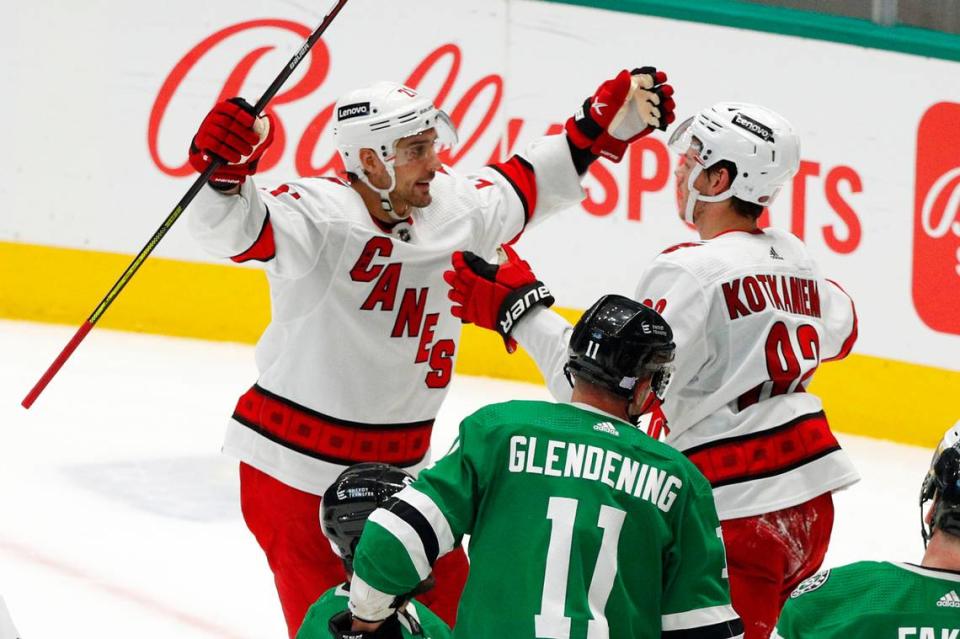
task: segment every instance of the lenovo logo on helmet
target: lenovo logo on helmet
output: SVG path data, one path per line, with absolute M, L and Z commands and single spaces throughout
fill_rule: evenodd
M 740 113 L 735 113 L 732 123 L 769 142 L 774 142 L 773 130 L 751 118 Z
M 370 114 L 370 102 L 364 102 L 362 103 L 350 104 L 339 108 L 337 112 L 337 117 L 338 121 L 341 121 L 355 117 L 365 116 Z

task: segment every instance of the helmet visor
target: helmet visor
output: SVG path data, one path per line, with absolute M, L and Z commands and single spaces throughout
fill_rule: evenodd
M 444 151 L 452 148 L 459 141 L 456 129 L 448 115 L 444 111 L 436 109 L 422 119 L 422 127 L 410 133 L 396 142 L 395 166 L 423 161 L 429 158 L 433 158 Z M 436 136 L 430 135 L 431 130 Z M 407 138 L 417 138 L 412 141 Z
M 676 126 L 673 131 L 668 141 L 668 148 L 672 151 L 681 155 L 685 154 L 690 147 L 691 142 L 693 138 L 692 133 L 692 126 L 695 116 L 691 116 Z

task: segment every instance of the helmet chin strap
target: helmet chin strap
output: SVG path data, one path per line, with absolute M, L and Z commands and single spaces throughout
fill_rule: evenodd
M 386 189 L 382 189 L 374 185 L 370 180 L 366 172 L 362 172 L 360 178 L 363 183 L 379 194 L 382 209 L 392 220 L 397 222 L 406 220 L 409 216 L 401 216 L 396 213 L 390 200 L 390 194 L 396 185 L 396 180 L 393 160 L 385 160 L 382 163 L 391 181 Z
M 694 209 L 697 201 L 706 202 L 718 202 L 726 200 L 733 197 L 733 189 L 729 188 L 722 193 L 712 196 L 703 195 L 695 188 L 694 183 L 704 169 L 699 163 L 689 174 L 687 185 L 689 192 L 684 212 L 684 220 L 689 224 L 695 224 L 694 219 Z

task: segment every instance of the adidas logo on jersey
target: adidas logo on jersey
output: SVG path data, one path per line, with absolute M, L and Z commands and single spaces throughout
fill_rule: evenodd
M 943 596 L 938 600 L 936 606 L 941 607 L 960 608 L 960 595 L 959 597 L 954 589 Z
M 615 436 L 619 436 L 619 433 L 612 423 L 608 422 L 602 422 L 594 425 L 593 430 L 600 432 L 604 432 Z
M 783 260 L 784 258 L 777 253 L 774 247 L 771 247 L 770 250 L 769 257 L 772 259 L 779 260 Z

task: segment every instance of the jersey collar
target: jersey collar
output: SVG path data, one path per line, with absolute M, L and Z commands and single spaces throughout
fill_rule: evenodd
M 589 404 L 578 402 L 570 402 L 571 405 L 590 412 L 596 413 L 608 418 L 613 419 L 628 425 L 633 426 L 621 418 L 613 415 Z
M 952 570 L 919 566 L 910 563 L 892 562 L 896 566 L 903 569 L 923 576 L 950 581 L 954 581 L 960 583 L 960 571 L 956 571 Z
M 738 233 L 742 233 L 752 235 L 764 235 L 763 229 L 759 229 L 750 230 L 730 229 L 719 233 L 710 239 L 715 239 L 721 236 L 729 234 Z

